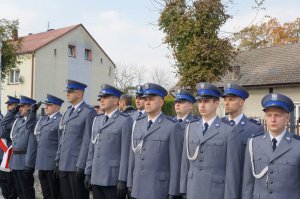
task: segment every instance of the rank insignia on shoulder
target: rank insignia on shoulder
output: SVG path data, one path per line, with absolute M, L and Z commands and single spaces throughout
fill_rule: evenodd
M 249 117 L 249 121 L 259 126 L 262 124 L 258 121 L 254 119 L 250 118 Z
M 120 114 L 123 116 L 128 117 L 130 115 L 127 113 L 121 112 Z
M 293 135 L 293 138 L 297 140 L 300 140 L 300 136 L 296 135 Z
M 167 119 L 175 123 L 177 123 L 177 119 L 176 119 L 172 117 L 167 117 Z

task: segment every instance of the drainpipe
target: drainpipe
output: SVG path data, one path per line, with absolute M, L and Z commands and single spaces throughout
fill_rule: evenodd
M 33 92 L 34 86 L 33 88 L 34 80 L 34 64 L 35 50 L 32 54 L 32 65 L 31 70 L 32 68 L 31 72 L 32 76 L 31 74 L 31 90 L 30 97 L 33 98 Z

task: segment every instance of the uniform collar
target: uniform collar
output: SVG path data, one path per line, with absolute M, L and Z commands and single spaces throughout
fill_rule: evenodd
M 74 106 L 72 106 L 74 109 L 74 111 L 78 109 L 77 108 L 83 103 L 83 100 Z
M 56 112 L 50 115 L 48 115 L 51 120 L 59 111 Z
M 155 118 L 151 119 L 150 119 L 148 115 L 148 122 L 151 120 L 154 124 L 155 122 L 161 114 L 163 112 L 160 112 Z
M 143 115 L 145 112 L 145 110 L 137 110 L 137 111 L 142 113 Z
M 233 119 L 229 117 L 231 116 L 228 116 L 228 121 L 234 120 L 232 121 L 234 121 L 236 125 L 241 121 L 244 115 L 242 112 L 240 115 Z
M 276 145 L 277 147 L 284 136 L 286 132 L 286 128 L 282 133 L 275 137 L 269 132 L 270 138 L 272 142 L 273 137 L 274 138 L 278 141 L 277 142 Z
M 216 114 L 213 118 L 208 121 L 204 121 L 206 120 L 202 119 L 202 122 L 203 127 L 206 122 L 209 126 L 209 128 L 217 117 L 217 116 Z
M 186 114 L 184 117 L 181 117 L 183 118 L 177 117 L 177 120 L 182 119 L 182 121 L 186 121 L 185 120 L 189 115 L 191 113 Z
M 106 112 L 105 115 L 106 117 L 107 115 L 110 119 L 111 117 L 118 109 L 117 107 L 115 110 L 108 114 Z

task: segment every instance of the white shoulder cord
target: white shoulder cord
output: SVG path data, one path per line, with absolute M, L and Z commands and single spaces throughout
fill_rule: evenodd
M 34 131 L 34 135 L 39 135 L 39 132 L 41 131 L 37 131 L 37 127 L 38 127 L 41 121 L 41 119 L 44 117 L 41 117 L 38 121 L 35 127 Z
M 133 125 L 132 129 L 131 140 L 132 146 L 131 146 L 133 151 L 135 152 L 133 153 L 137 153 L 140 152 L 141 154 L 141 150 L 143 145 L 143 139 L 135 148 L 134 143 L 134 141 L 133 136 L 134 138 L 134 133 L 136 122 L 136 121 L 135 119 Z
M 98 132 L 95 138 L 93 138 L 94 130 L 94 125 L 96 120 L 98 116 L 96 116 L 93 121 L 92 128 L 92 133 L 91 140 L 92 144 L 96 144 L 97 141 L 99 137 L 99 136 Z
M 197 159 L 199 152 L 200 144 L 197 146 L 195 151 L 192 157 L 190 156 L 189 147 L 189 132 L 190 124 L 188 124 L 186 130 L 186 143 L 187 157 L 189 160 L 194 161 Z
M 60 121 L 59 125 L 59 129 L 62 130 L 65 128 L 65 125 L 63 125 L 63 121 L 66 113 L 68 109 L 66 109 L 63 114 Z
M 252 169 L 252 173 L 255 178 L 258 179 L 262 178 L 268 171 L 268 166 L 265 167 L 259 174 L 255 174 L 254 162 L 253 155 L 253 138 L 250 138 L 249 143 L 249 150 L 251 163 Z
M 13 131 L 16 124 L 19 119 L 19 117 L 14 121 L 10 134 L 10 139 L 13 140 L 14 139 L 16 135 L 14 137 L 13 135 Z

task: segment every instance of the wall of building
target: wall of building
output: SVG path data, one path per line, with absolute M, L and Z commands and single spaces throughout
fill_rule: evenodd
M 82 27 L 79 27 L 38 50 L 36 51 L 35 73 L 34 80 L 35 78 L 34 97 L 39 100 L 43 100 L 47 93 L 53 94 L 66 100 L 65 94 L 66 96 L 66 79 L 72 79 L 89 85 L 85 92 L 85 98 L 86 102 L 92 105 L 96 103 L 97 94 L 98 94 L 101 83 L 113 83 L 114 76 L 113 69 L 111 77 L 108 75 L 109 67 L 115 68 L 112 62 L 109 59 Z M 72 45 L 76 47 L 76 58 L 70 57 L 68 55 L 68 45 Z M 92 61 L 85 60 L 85 49 L 91 49 L 92 53 Z M 63 109 L 70 104 L 64 103 Z M 102 63 L 100 62 L 102 57 Z
M 8 79 L 7 77 L 3 83 L 2 82 L 1 102 L 1 112 L 5 114 L 7 110 L 5 102 L 7 101 L 7 95 L 16 96 L 16 97 L 20 97 L 20 95 L 24 95 L 30 97 L 31 97 L 31 81 L 32 75 L 31 77 L 32 63 L 32 56 L 31 54 L 28 54 L 20 56 L 21 64 L 15 68 L 20 70 L 20 76 L 24 81 L 25 82 L 14 84 L 10 84 L 8 83 Z

